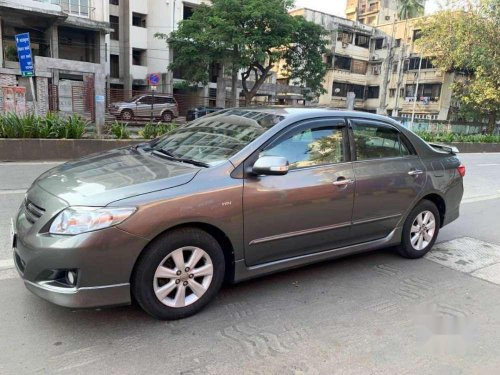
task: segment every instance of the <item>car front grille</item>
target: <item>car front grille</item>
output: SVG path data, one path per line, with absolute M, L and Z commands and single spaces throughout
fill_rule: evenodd
M 33 224 L 44 214 L 45 210 L 42 208 L 34 204 L 30 201 L 27 199 L 25 199 L 24 206 L 24 210 L 26 218 L 31 224 Z

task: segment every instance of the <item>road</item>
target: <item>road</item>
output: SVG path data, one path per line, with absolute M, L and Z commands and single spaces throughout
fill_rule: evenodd
M 23 198 L 24 192 L 36 176 L 55 165 L 48 163 L 0 163 L 0 360 L 0 374 L 40 373 L 107 374 L 151 373 L 172 374 L 278 373 L 283 374 L 416 374 L 498 374 L 500 369 L 500 233 L 498 224 L 500 204 L 500 154 L 464 154 L 460 156 L 467 168 L 464 199 L 460 219 L 441 230 L 435 250 L 424 259 L 413 261 L 400 258 L 389 249 L 322 263 L 223 288 L 216 301 L 198 315 L 177 322 L 161 322 L 151 319 L 135 306 L 106 309 L 72 311 L 49 304 L 28 292 L 12 268 L 9 240 L 9 218 L 14 215 Z

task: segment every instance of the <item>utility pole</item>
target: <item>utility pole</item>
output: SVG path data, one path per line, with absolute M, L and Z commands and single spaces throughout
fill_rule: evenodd
M 387 89 L 389 77 L 389 73 L 392 66 L 393 58 L 394 37 L 395 31 L 395 17 L 394 17 L 391 37 L 390 42 L 388 48 L 388 54 L 386 62 L 386 65 L 383 78 L 382 87 L 380 98 L 379 109 L 379 113 L 386 114 L 386 107 Z
M 416 107 L 417 98 L 418 94 L 419 82 L 421 70 L 422 60 L 422 55 L 420 55 L 418 72 L 417 74 L 417 78 L 415 88 L 414 96 L 413 100 L 412 117 L 411 115 L 410 130 L 411 130 L 413 126 L 415 113 Z
M 330 35 L 331 37 L 331 44 L 332 62 L 331 60 L 332 68 L 332 76 L 331 74 L 332 80 L 331 84 L 332 92 L 332 97 L 333 95 L 333 87 L 334 77 L 335 67 L 334 69 L 335 64 L 335 60 L 336 44 L 338 36 L 338 29 L 334 23 L 332 22 L 330 29 L 331 29 Z

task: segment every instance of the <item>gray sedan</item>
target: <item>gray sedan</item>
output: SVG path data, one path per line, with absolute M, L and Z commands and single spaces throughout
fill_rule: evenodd
M 123 148 L 65 163 L 43 174 L 31 186 L 15 220 L 13 242 L 15 264 L 28 289 L 51 302 L 72 308 L 127 304 L 134 300 L 148 313 L 160 319 L 178 319 L 194 314 L 213 299 L 224 281 L 235 282 L 323 260 L 395 245 L 401 256 L 419 259 L 431 249 L 441 228 L 458 218 L 465 170 L 451 147 L 429 144 L 391 119 L 365 113 L 303 108 L 261 108 L 257 109 L 228 109 L 201 118 L 178 128 L 159 139 L 133 147 Z

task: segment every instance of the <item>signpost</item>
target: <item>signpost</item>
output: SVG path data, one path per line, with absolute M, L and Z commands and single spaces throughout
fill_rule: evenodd
M 30 42 L 30 38 L 29 33 L 22 33 L 15 36 L 18 57 L 20 70 L 23 77 L 29 77 L 34 106 L 35 115 L 38 113 L 36 96 L 33 79 L 34 73 L 34 68 L 32 52 Z
M 158 73 L 152 73 L 147 76 L 148 83 L 150 84 L 152 93 L 151 102 L 151 107 L 150 122 L 152 123 L 153 122 L 154 112 L 153 114 L 155 97 L 154 95 L 158 85 L 160 84 L 161 80 L 161 75 Z

